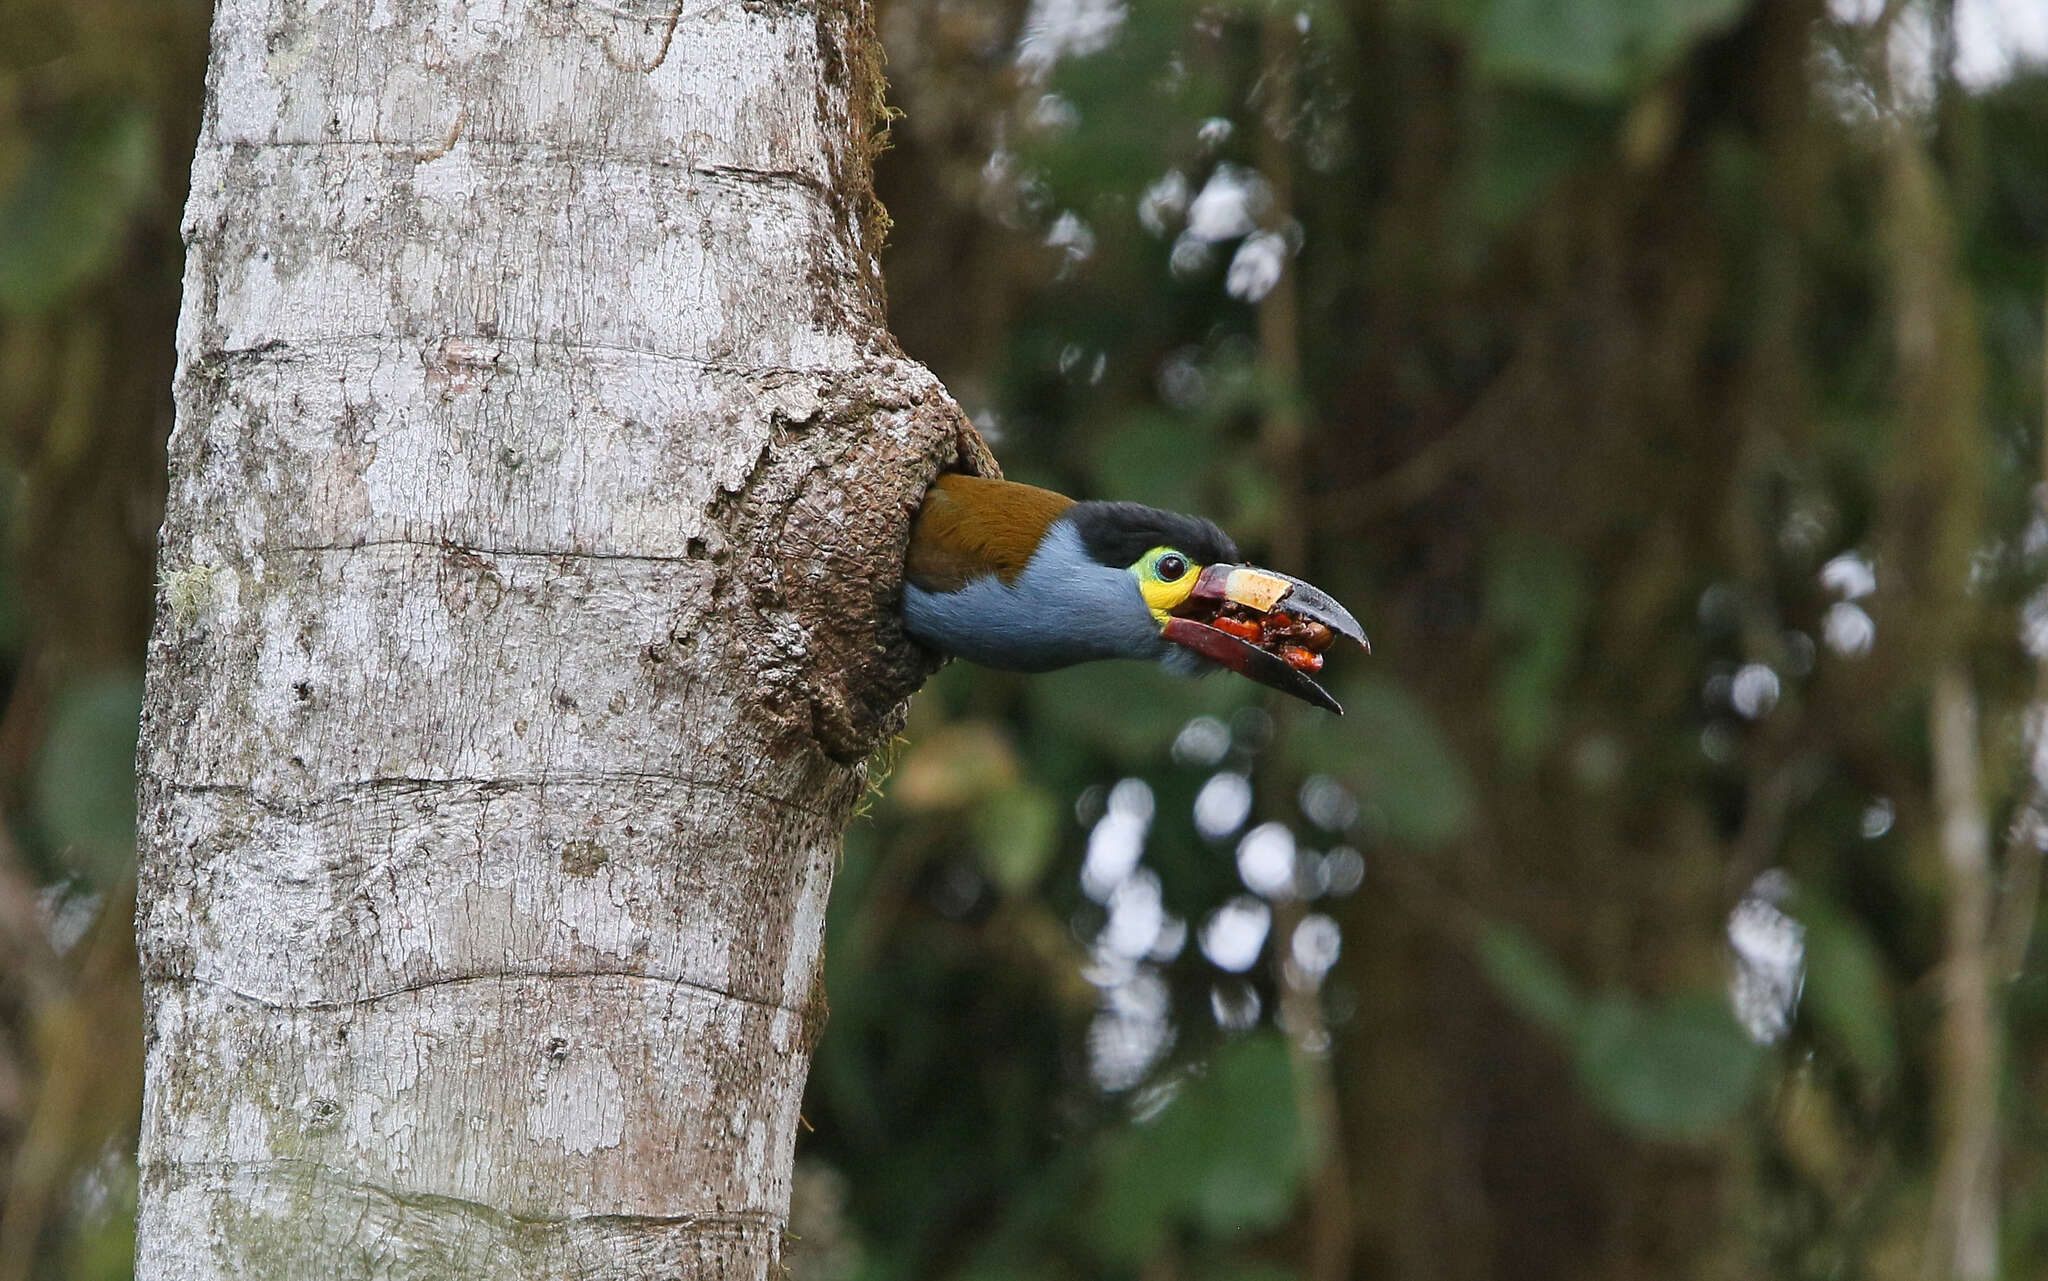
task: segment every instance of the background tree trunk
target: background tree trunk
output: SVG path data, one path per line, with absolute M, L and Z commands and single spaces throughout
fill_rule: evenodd
M 881 81 L 864 8 L 720 4 L 222 0 L 189 209 L 171 479 L 142 743 L 140 935 L 149 1025 L 138 1273 L 144 1277 L 767 1277 L 780 1251 L 800 1093 L 824 1005 L 817 985 L 824 901 L 865 755 L 890 729 L 923 661 L 895 630 L 892 605 L 909 513 L 939 467 L 988 465 L 954 406 L 883 332 L 868 170 Z

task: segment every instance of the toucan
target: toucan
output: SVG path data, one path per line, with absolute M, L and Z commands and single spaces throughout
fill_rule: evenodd
M 1334 599 L 1305 581 L 1245 564 L 1230 537 L 1208 520 L 1130 502 L 1078 501 L 1043 488 L 949 472 L 929 489 L 915 518 L 906 557 L 903 617 L 909 635 L 936 651 L 997 669 L 1037 672 L 1104 658 L 1150 658 L 1183 675 L 1222 667 L 1341 715 L 1341 706 L 1309 673 L 1322 669 L 1324 652 L 1339 635 L 1370 649 L 1359 623 Z

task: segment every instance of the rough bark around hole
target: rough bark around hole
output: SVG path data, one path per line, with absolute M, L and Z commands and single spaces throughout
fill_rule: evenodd
M 936 666 L 936 657 L 904 636 L 898 612 L 903 558 L 911 519 L 930 481 L 943 469 L 1000 474 L 978 437 L 936 383 L 898 376 L 845 393 L 832 388 L 813 411 L 778 417 L 775 436 L 744 481 L 714 508 L 727 546 L 756 549 L 735 563 L 723 599 L 755 616 L 758 627 L 742 634 L 740 658 L 776 716 L 842 763 L 859 760 L 900 727 L 905 700 Z M 780 447 L 795 436 L 807 439 L 801 452 Z

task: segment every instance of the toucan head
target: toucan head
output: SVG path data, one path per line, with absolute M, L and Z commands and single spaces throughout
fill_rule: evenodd
M 1042 671 L 1090 660 L 1121 657 L 1156 659 L 1183 673 L 1223 667 L 1332 711 L 1342 709 L 1311 675 L 1323 667 L 1323 653 L 1339 636 L 1367 644 L 1359 623 L 1327 594 L 1293 577 L 1245 564 L 1232 539 L 1207 520 L 1129 502 L 1077 502 L 1050 491 L 1005 481 L 947 474 L 930 489 L 913 527 L 906 562 L 904 619 L 911 634 L 937 650 L 1000 669 Z
M 1208 520 L 1125 501 L 1076 503 L 1065 515 L 1092 559 L 1105 567 L 1120 568 L 1131 577 L 1162 649 L 1157 654 L 1170 666 L 1187 672 L 1217 665 L 1341 715 L 1342 707 L 1312 676 L 1324 666 L 1323 652 L 1341 636 L 1369 650 L 1369 643 L 1358 621 L 1327 593 L 1295 577 L 1247 564 L 1230 536 Z

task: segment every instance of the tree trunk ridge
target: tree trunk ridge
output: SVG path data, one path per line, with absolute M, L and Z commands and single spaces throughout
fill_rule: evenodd
M 844 824 L 864 785 L 863 757 L 893 729 L 928 660 L 898 631 L 893 607 L 908 519 L 932 474 L 992 465 L 942 387 L 899 353 L 884 329 L 867 176 L 877 76 L 867 13 L 857 7 L 748 4 L 222 0 L 189 207 L 172 466 L 142 745 L 140 935 L 149 1021 L 138 1276 L 164 1280 L 209 1277 L 768 1277 L 779 1259 L 798 1106 L 824 1003 L 818 991 L 825 902 Z

